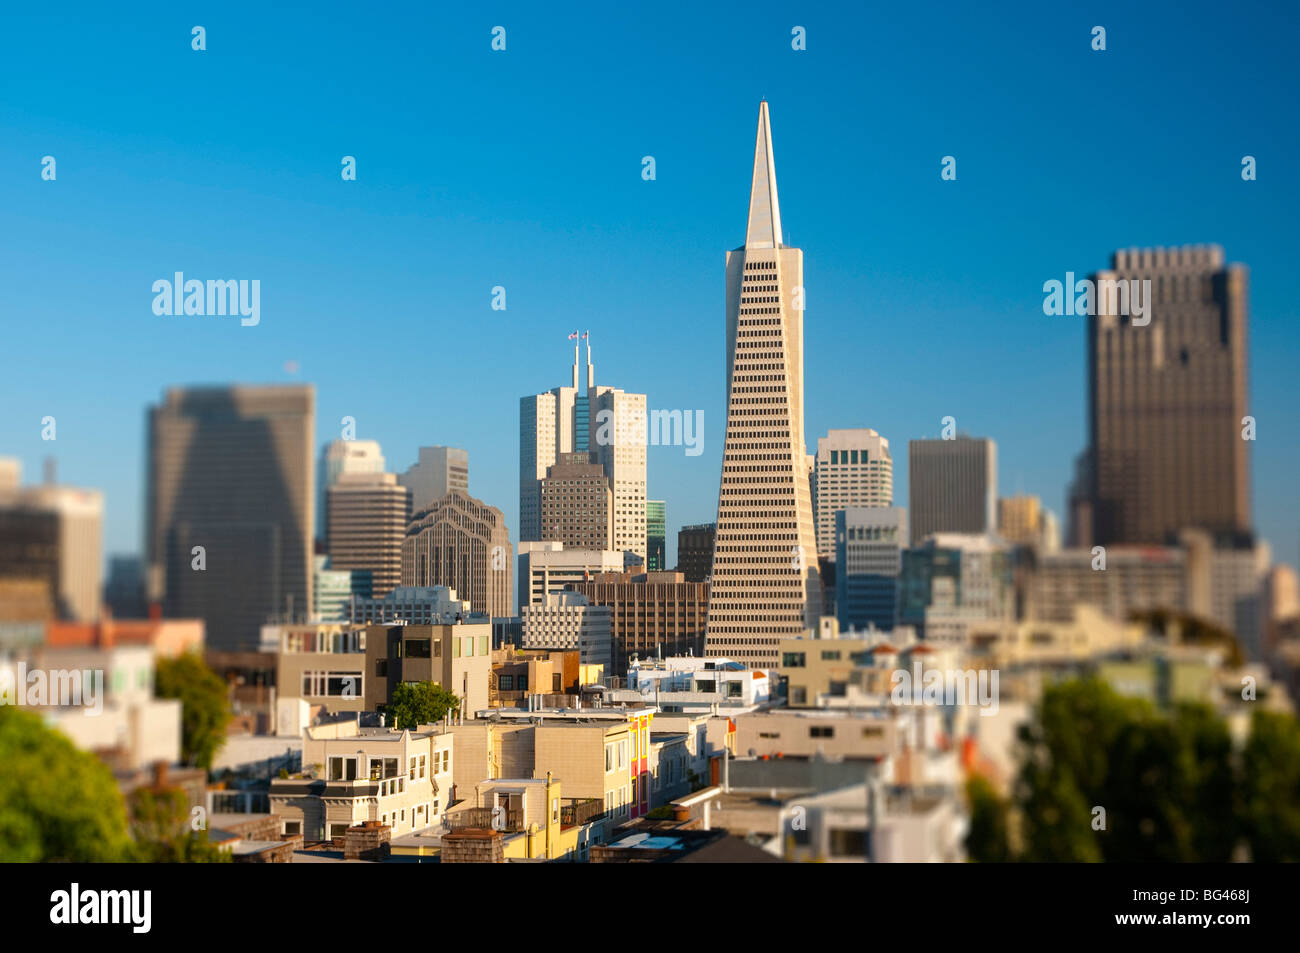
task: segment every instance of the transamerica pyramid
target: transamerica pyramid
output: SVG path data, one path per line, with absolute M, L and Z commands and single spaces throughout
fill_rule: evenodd
M 726 253 L 726 342 L 727 417 L 705 650 L 707 656 L 727 656 L 752 668 L 773 668 L 779 665 L 779 639 L 799 636 L 816 624 L 822 605 L 803 418 L 803 283 L 801 250 L 783 244 L 767 101 L 760 103 L 745 246 Z

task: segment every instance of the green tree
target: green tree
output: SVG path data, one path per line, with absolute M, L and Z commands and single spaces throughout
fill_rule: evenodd
M 132 793 L 130 800 L 131 830 L 135 840 L 134 856 L 138 861 L 152 863 L 230 863 L 231 855 L 210 842 L 206 826 L 196 830 L 192 822 L 189 801 L 183 790 L 174 787 L 156 788 L 142 786 Z
M 1300 725 L 1293 716 L 1260 710 L 1254 714 L 1251 734 L 1243 752 L 1238 806 L 1244 836 L 1250 847 L 1251 857 L 1256 862 L 1300 862 Z
M 966 784 L 967 799 L 970 806 L 970 825 L 966 840 L 966 852 L 972 862 L 1001 863 L 1013 860 L 1010 845 L 1009 803 L 997 793 L 992 784 L 981 775 L 972 774 Z
M 94 755 L 78 750 L 66 736 L 44 725 L 37 715 L 7 706 L 0 708 L 0 862 L 114 862 L 131 859 L 124 801 L 108 768 Z
M 394 728 L 413 730 L 422 724 L 431 724 L 442 720 L 447 713 L 459 707 L 459 698 L 435 682 L 402 682 L 394 688 L 392 702 L 386 707 L 392 718 Z
M 182 704 L 182 760 L 187 764 L 209 770 L 215 755 L 226 741 L 225 730 L 231 716 L 225 682 L 195 653 L 187 653 L 173 659 L 158 660 L 155 680 L 157 697 L 179 699 Z

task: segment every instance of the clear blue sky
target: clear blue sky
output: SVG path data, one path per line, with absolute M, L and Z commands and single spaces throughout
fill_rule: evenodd
M 898 503 L 906 504 L 906 444 L 952 413 L 964 431 L 997 439 L 1002 491 L 1039 493 L 1058 513 L 1084 433 L 1084 322 L 1041 314 L 1043 281 L 1104 266 L 1115 247 L 1216 242 L 1251 269 L 1251 408 L 1260 423 L 1253 458 L 1255 521 L 1283 559 L 1295 561 L 1300 519 L 1294 498 L 1300 445 L 1296 382 L 1300 316 L 1295 289 L 1300 186 L 1295 13 L 1290 3 L 1209 3 L 837 6 L 753 4 L 499 5 L 480 15 L 445 5 L 87 4 L 7 8 L 0 26 L 0 454 L 21 457 L 30 480 L 53 450 L 62 480 L 106 491 L 106 552 L 140 550 L 145 409 L 170 384 L 307 381 L 317 385 L 320 443 L 350 414 L 400 470 L 424 443 L 468 448 L 472 493 L 502 508 L 517 535 L 518 398 L 567 381 L 570 329 L 591 328 L 598 381 L 648 394 L 652 408 L 704 409 L 705 453 L 651 448 L 649 495 L 667 500 L 670 527 L 714 518 L 722 448 L 724 251 L 742 243 L 758 100 L 769 99 L 786 240 L 805 250 L 807 427 L 810 444 L 829 427 L 873 426 L 893 443 Z M 154 316 L 151 283 L 180 269 L 193 278 L 260 278 L 262 324 L 244 329 L 236 319 Z M 958 181 L 940 181 L 941 156 L 957 157 Z M 40 441 L 42 416 L 57 416 L 57 442 Z M 341 156 L 357 157 L 358 181 L 340 180 Z M 508 311 L 489 309 L 491 286 L 506 286 Z M 1244 154 L 1258 157 L 1258 181 L 1240 179 Z M 1089 49 L 1094 24 L 1108 28 L 1107 51 Z M 492 26 L 507 27 L 507 51 L 490 51 Z M 190 50 L 193 25 L 207 28 L 207 52 Z M 57 158 L 57 181 L 41 181 L 43 155 Z M 807 51 L 791 50 L 793 26 L 807 27 Z M 643 155 L 656 157 L 657 180 L 641 180 Z

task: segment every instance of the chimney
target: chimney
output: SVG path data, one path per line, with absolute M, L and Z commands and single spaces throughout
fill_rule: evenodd
M 168 776 L 168 763 L 162 759 L 154 763 L 153 767 L 154 787 L 161 790 L 167 786 Z

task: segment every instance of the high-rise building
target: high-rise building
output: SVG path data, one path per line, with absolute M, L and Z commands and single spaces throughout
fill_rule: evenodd
M 31 522 L 39 513 L 52 517 L 57 536 L 56 573 L 50 594 L 57 613 L 62 619 L 89 622 L 99 619 L 102 599 L 102 544 L 103 496 L 101 492 L 46 483 L 0 492 L 0 511 L 11 510 L 6 532 L 16 533 L 13 539 L 30 543 L 34 538 L 26 531 L 18 531 L 18 525 L 25 522 L 31 529 Z M 38 558 L 31 565 L 32 573 L 16 568 L 17 575 L 44 577 L 48 568 L 45 558 Z
M 1011 623 L 1015 617 L 1015 597 L 1011 559 L 1001 543 L 989 535 L 936 533 L 903 553 L 899 592 L 899 621 L 914 628 L 928 643 L 965 647 L 972 626 L 991 623 Z
M 678 549 L 677 570 L 683 574 L 687 582 L 696 583 L 706 581 L 711 574 L 716 533 L 716 522 L 683 526 L 678 533 Z
M 835 526 L 836 512 L 851 507 L 891 507 L 893 502 L 893 484 L 892 461 L 888 441 L 870 428 L 853 429 L 831 429 L 825 437 L 818 438 L 812 486 L 819 556 L 832 560 L 837 558 Z
M 341 475 L 355 473 L 385 473 L 385 462 L 379 442 L 371 440 L 358 440 L 336 439 L 326 444 L 322 450 L 317 475 L 316 531 L 322 539 L 328 535 L 328 492 Z
M 936 533 L 980 534 L 993 532 L 995 528 L 997 480 L 996 444 L 990 439 L 959 435 L 952 439 L 924 439 L 909 441 L 909 488 L 910 538 L 913 545 L 920 545 L 927 536 Z
M 496 617 L 513 615 L 511 545 L 503 513 L 498 509 L 455 489 L 436 503 L 413 516 L 402 544 L 402 585 L 406 587 L 446 586 L 457 591 L 461 599 L 468 601 L 475 613 Z
M 708 617 L 709 583 L 687 582 L 681 572 L 615 573 L 597 573 L 584 581 L 567 583 L 566 588 L 587 596 L 593 604 L 610 608 L 613 645 L 612 669 L 606 673 L 622 676 L 627 673 L 630 657 L 635 654 L 643 658 L 659 656 L 702 655 Z
M 803 397 L 803 290 L 802 250 L 783 244 L 768 108 L 764 100 L 759 110 L 745 245 L 726 254 L 726 372 L 727 418 L 711 584 L 706 655 L 730 657 L 750 667 L 775 668 L 779 662 L 779 641 L 815 627 L 823 607 L 804 428 Z
M 1091 504 L 1075 517 L 1091 524 L 1091 532 L 1072 532 L 1072 541 L 1084 547 L 1122 543 L 1164 544 L 1185 527 L 1217 533 L 1250 532 L 1249 441 L 1242 438 L 1247 406 L 1248 270 L 1242 265 L 1226 265 L 1221 246 L 1179 248 L 1133 249 L 1114 252 L 1111 269 L 1095 274 L 1095 315 L 1089 318 L 1089 435 L 1091 464 L 1082 496 Z M 1123 312 L 1133 312 L 1132 282 L 1150 282 L 1150 297 L 1139 323 Z
M 652 571 L 666 571 L 666 502 L 647 500 L 646 505 L 647 537 L 647 570 Z
M 411 515 L 411 490 L 398 484 L 395 475 L 386 473 L 343 473 L 328 490 L 328 527 L 326 535 L 331 569 L 370 571 L 373 597 L 381 598 L 401 582 L 402 545 Z
M 646 396 L 611 387 L 596 385 L 588 340 L 585 394 L 579 387 L 579 345 L 575 342 L 571 386 L 556 387 L 545 393 L 520 398 L 520 542 L 545 540 L 541 511 L 541 483 L 563 454 L 590 452 L 610 479 L 613 496 L 613 547 L 646 557 Z
M 1002 539 L 1020 546 L 1034 546 L 1045 552 L 1054 552 L 1059 549 L 1059 531 L 1055 515 L 1041 505 L 1041 500 L 1036 496 L 1018 494 L 1013 497 L 1000 497 L 997 502 L 997 533 Z
M 413 513 L 426 508 L 442 498 L 453 489 L 457 489 L 468 495 L 468 452 L 464 449 L 442 446 L 419 447 L 417 462 L 396 478 L 399 484 L 411 490 Z
M 582 665 L 601 665 L 607 673 L 612 663 L 611 612 L 610 607 L 593 605 L 587 597 L 576 592 L 566 591 L 546 595 L 541 603 L 521 607 L 522 638 L 520 647 L 525 650 L 546 649 L 564 651 L 578 651 Z
M 594 454 L 585 451 L 561 454 L 558 462 L 547 469 L 547 475 L 541 482 L 541 535 L 544 540 L 563 542 L 566 547 L 604 550 L 613 548 L 614 515 L 611 482 L 602 465 L 593 461 Z
M 148 596 L 170 617 L 204 619 L 207 646 L 220 652 L 257 648 L 261 625 L 271 617 L 307 618 L 310 614 L 314 524 L 314 389 L 309 385 L 171 389 L 149 416 L 147 524 Z
M 898 590 L 903 551 L 908 548 L 907 510 L 900 507 L 853 507 L 836 512 L 836 613 L 840 627 L 846 631 L 873 627 L 888 631 L 894 627 L 898 613 Z
M 329 556 L 317 556 L 314 561 L 313 584 L 314 621 L 322 623 L 350 621 L 350 606 L 355 599 L 371 599 L 373 590 L 371 572 L 367 570 L 336 570 L 331 568 Z

